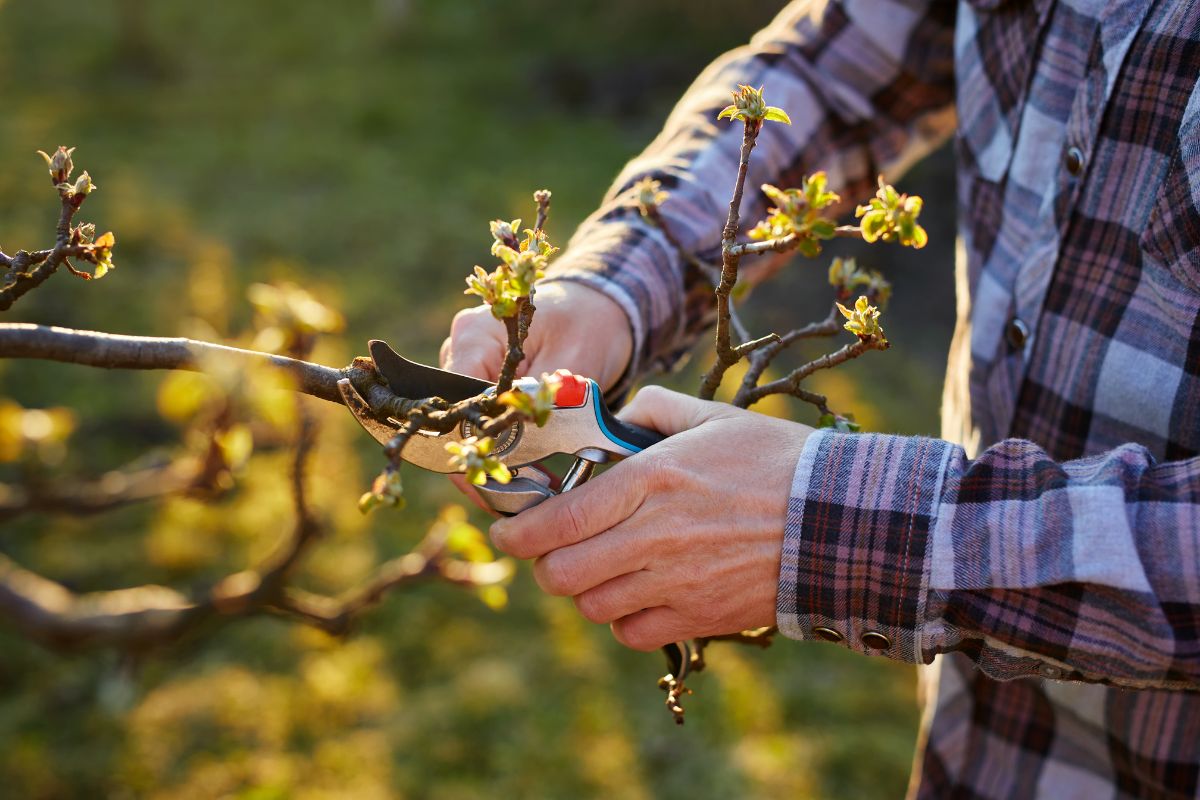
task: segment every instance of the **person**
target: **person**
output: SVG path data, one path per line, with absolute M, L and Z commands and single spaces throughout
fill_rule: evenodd
M 498 548 L 534 562 L 536 580 L 635 649 L 776 623 L 788 638 L 828 640 L 861 653 L 924 664 L 928 699 L 911 794 L 925 798 L 1191 798 L 1200 788 L 1200 492 L 1200 0 L 1000 0 L 846 0 L 792 3 L 746 47 L 719 58 L 688 90 L 653 143 L 621 172 L 601 207 L 581 226 L 537 296 L 538 318 L 526 347 L 529 375 L 567 366 L 619 392 L 650 369 L 669 367 L 709 322 L 711 290 L 637 212 L 631 188 L 640 177 L 655 177 L 671 194 L 660 210 L 687 251 L 715 252 L 736 165 L 741 128 L 715 119 L 735 84 L 764 85 L 768 102 L 788 110 L 794 125 L 765 125 L 746 184 L 797 185 L 801 176 L 823 168 L 844 198 L 868 196 L 879 172 L 890 180 L 953 134 L 956 141 L 960 211 L 959 318 L 948 366 L 942 439 L 823 431 L 646 386 L 622 415 L 671 437 L 572 491 L 492 527 Z M 442 354 L 447 367 L 490 379 L 503 351 L 504 331 L 483 308 L 458 314 Z M 765 197 L 748 191 L 741 218 L 761 219 Z

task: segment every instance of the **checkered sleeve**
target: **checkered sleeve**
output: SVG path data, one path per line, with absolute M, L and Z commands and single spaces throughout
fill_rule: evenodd
M 625 377 L 632 379 L 648 369 L 670 367 L 709 323 L 712 315 L 712 284 L 679 256 L 660 230 L 639 216 L 632 187 L 641 178 L 656 178 L 670 195 L 660 211 L 683 249 L 711 263 L 719 263 L 720 236 L 737 171 L 742 126 L 715 119 L 737 84 L 763 85 L 768 102 L 789 112 L 793 125 L 766 124 L 752 158 L 741 215 L 753 223 L 765 212 L 765 198 L 757 188 L 762 182 L 795 186 L 803 175 L 823 168 L 846 198 L 870 195 L 877 174 L 895 175 L 947 137 L 953 128 L 953 28 L 955 4 L 946 0 L 834 0 L 828 3 L 793 2 L 746 47 L 728 53 L 707 68 L 680 100 L 656 141 L 622 170 L 598 210 L 581 225 L 547 280 L 583 282 L 609 295 L 627 312 L 634 334 L 634 357 Z M 766 273 L 746 263 L 745 276 L 750 283 Z
M 787 522 L 779 591 L 778 621 L 782 632 L 795 639 L 833 639 L 862 652 L 927 664 L 941 652 L 965 652 L 987 675 L 1000 680 L 1032 676 L 1106 683 L 1125 687 L 1200 688 L 1200 458 L 1159 463 L 1140 445 L 1126 445 L 1094 457 L 1058 463 L 1028 440 L 1004 440 L 970 461 L 959 447 L 943 441 L 916 437 L 840 434 L 820 430 L 809 438 L 796 470 Z

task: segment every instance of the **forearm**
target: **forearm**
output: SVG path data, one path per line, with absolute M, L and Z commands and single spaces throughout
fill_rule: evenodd
M 953 126 L 952 3 L 914 1 L 910 3 L 859 2 L 848 8 L 831 1 L 817 14 L 809 3 L 793 3 L 748 45 L 725 55 L 705 70 L 680 101 L 657 139 L 621 172 L 599 209 L 581 226 L 549 278 L 581 281 L 605 291 L 624 307 L 635 332 L 634 373 L 672 364 L 710 320 L 712 291 L 709 276 L 699 275 L 677 249 L 718 264 L 721 230 L 736 176 L 742 128 L 715 120 L 736 84 L 765 85 L 769 101 L 789 111 L 793 125 L 768 125 L 757 140 L 741 210 L 743 220 L 760 219 L 767 203 L 757 188 L 762 182 L 796 185 L 804 174 L 823 169 L 846 199 L 872 192 L 877 173 L 894 176 L 948 135 Z M 659 180 L 669 197 L 659 210 L 672 239 L 639 214 L 632 186 L 643 177 Z M 750 284 L 765 277 L 767 261 L 746 260 L 743 278 Z
M 1093 458 L 1057 464 L 1031 442 L 1007 440 L 969 462 L 960 448 L 938 440 L 888 436 L 848 436 L 824 432 L 811 438 L 798 467 L 789 514 L 779 597 L 779 622 L 784 633 L 795 638 L 814 638 L 817 627 L 838 631 L 850 648 L 926 664 L 939 652 L 966 652 L 988 675 L 1000 679 L 1034 676 L 1106 682 L 1129 687 L 1200 687 L 1200 459 L 1157 464 L 1142 447 L 1128 445 Z

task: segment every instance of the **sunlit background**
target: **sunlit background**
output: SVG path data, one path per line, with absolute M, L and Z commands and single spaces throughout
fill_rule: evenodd
M 488 261 L 488 219 L 527 216 L 534 188 L 554 190 L 551 236 L 560 242 L 598 201 L 618 168 L 654 136 L 675 99 L 710 59 L 747 39 L 783 5 L 765 0 L 515 0 L 505 3 L 385 0 L 212 3 L 105 0 L 66 4 L 10 0 L 0 4 L 0 236 L 5 249 L 49 247 L 57 207 L 36 150 L 69 144 L 100 187 L 83 216 L 117 233 L 116 272 L 91 285 L 60 274 L 4 318 L 145 335 L 231 335 L 248 325 L 245 287 L 254 281 L 293 279 L 345 313 L 348 331 L 320 346 L 316 359 L 341 366 L 378 336 L 414 358 L 434 361 L 471 265 Z M 241 622 L 131 661 L 109 654 L 53 655 L 0 628 L 0 796 L 26 798 L 543 797 L 900 797 L 907 781 L 917 719 L 914 669 L 826 646 L 781 641 L 767 651 L 715 645 L 682 729 L 673 725 L 655 683 L 662 659 L 623 650 L 565 600 L 543 597 L 523 566 L 504 610 L 493 611 L 470 592 L 434 583 L 391 595 L 345 642 L 268 617 Z M 87 519 L 27 518 L 0 527 L 0 552 L 82 592 L 152 582 L 195 589 L 266 552 L 289 514 L 285 456 L 255 455 L 238 490 L 213 506 L 184 498 Z M 931 245 L 921 252 L 876 247 L 860 260 L 892 277 L 896 294 L 883 322 L 895 346 L 814 381 L 872 430 L 934 434 L 952 306 L 952 159 L 943 151 L 900 182 L 900 189 L 924 194 Z M 307 559 L 303 582 L 331 594 L 362 579 L 380 559 L 404 552 L 456 493 L 444 480 L 408 473 L 409 510 L 361 517 L 354 504 L 380 463 L 379 452 L 342 410 L 313 400 L 324 423 L 314 471 L 317 502 L 335 530 Z M 80 424 L 59 475 L 95 475 L 145 452 L 174 447 L 181 431 L 157 413 L 160 376 L 56 365 L 0 362 L 0 394 L 28 406 L 70 405 Z M 795 262 L 745 306 L 756 330 L 783 329 L 822 315 L 827 294 L 825 260 Z M 813 422 L 811 409 L 779 401 L 769 410 Z M 692 391 L 696 372 L 652 380 Z

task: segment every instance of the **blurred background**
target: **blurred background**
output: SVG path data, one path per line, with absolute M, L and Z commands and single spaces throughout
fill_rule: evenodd
M 116 272 L 91 285 L 60 274 L 4 318 L 134 334 L 230 336 L 248 326 L 245 286 L 263 280 L 295 280 L 344 313 L 347 331 L 321 345 L 315 360 L 342 365 L 378 336 L 414 358 L 434 361 L 472 264 L 489 264 L 487 220 L 531 216 L 530 192 L 552 188 L 551 238 L 561 243 L 601 197 L 618 168 L 654 136 L 676 98 L 712 57 L 745 41 L 783 5 L 779 0 L 513 0 L 504 4 L 409 0 L 278 0 L 209 4 L 115 0 L 65 4 L 0 0 L 0 240 L 7 249 L 49 247 L 57 206 L 36 151 L 67 143 L 100 187 L 81 216 L 117 233 Z M 255 619 L 207 632 L 135 662 L 105 652 L 62 657 L 0 631 L 0 796 L 21 798 L 548 797 L 902 797 L 917 725 L 914 668 L 825 646 L 781 641 L 767 651 L 714 645 L 681 729 L 672 724 L 655 684 L 662 658 L 624 650 L 561 599 L 542 597 L 523 565 L 504 609 L 492 610 L 470 592 L 433 584 L 393 594 L 344 642 L 276 619 Z M 202 586 L 266 552 L 289 513 L 285 456 L 254 455 L 237 490 L 212 505 L 182 498 L 87 519 L 25 518 L 0 526 L 0 552 L 80 592 L 156 581 L 184 589 Z M 924 196 L 931 245 L 919 252 L 876 246 L 859 263 L 884 270 L 897 288 L 883 322 L 894 345 L 813 382 L 872 430 L 934 434 L 953 307 L 953 160 L 942 150 L 898 184 Z M 456 494 L 447 481 L 407 473 L 409 510 L 361 517 L 354 503 L 380 465 L 379 451 L 342 410 L 312 400 L 324 423 L 314 470 L 315 498 L 334 531 L 307 559 L 303 583 L 333 593 L 362 579 L 379 560 L 406 551 Z M 57 475 L 97 475 L 143 453 L 175 447 L 181 431 L 157 412 L 160 374 L 109 373 L 84 367 L 0 361 L 0 395 L 30 407 L 65 405 L 75 409 L 79 426 Z M 785 329 L 823 314 L 829 294 L 825 258 L 794 262 L 744 306 L 753 330 Z M 813 422 L 811 409 L 781 401 L 764 410 Z M 697 368 L 654 380 L 692 392 Z

